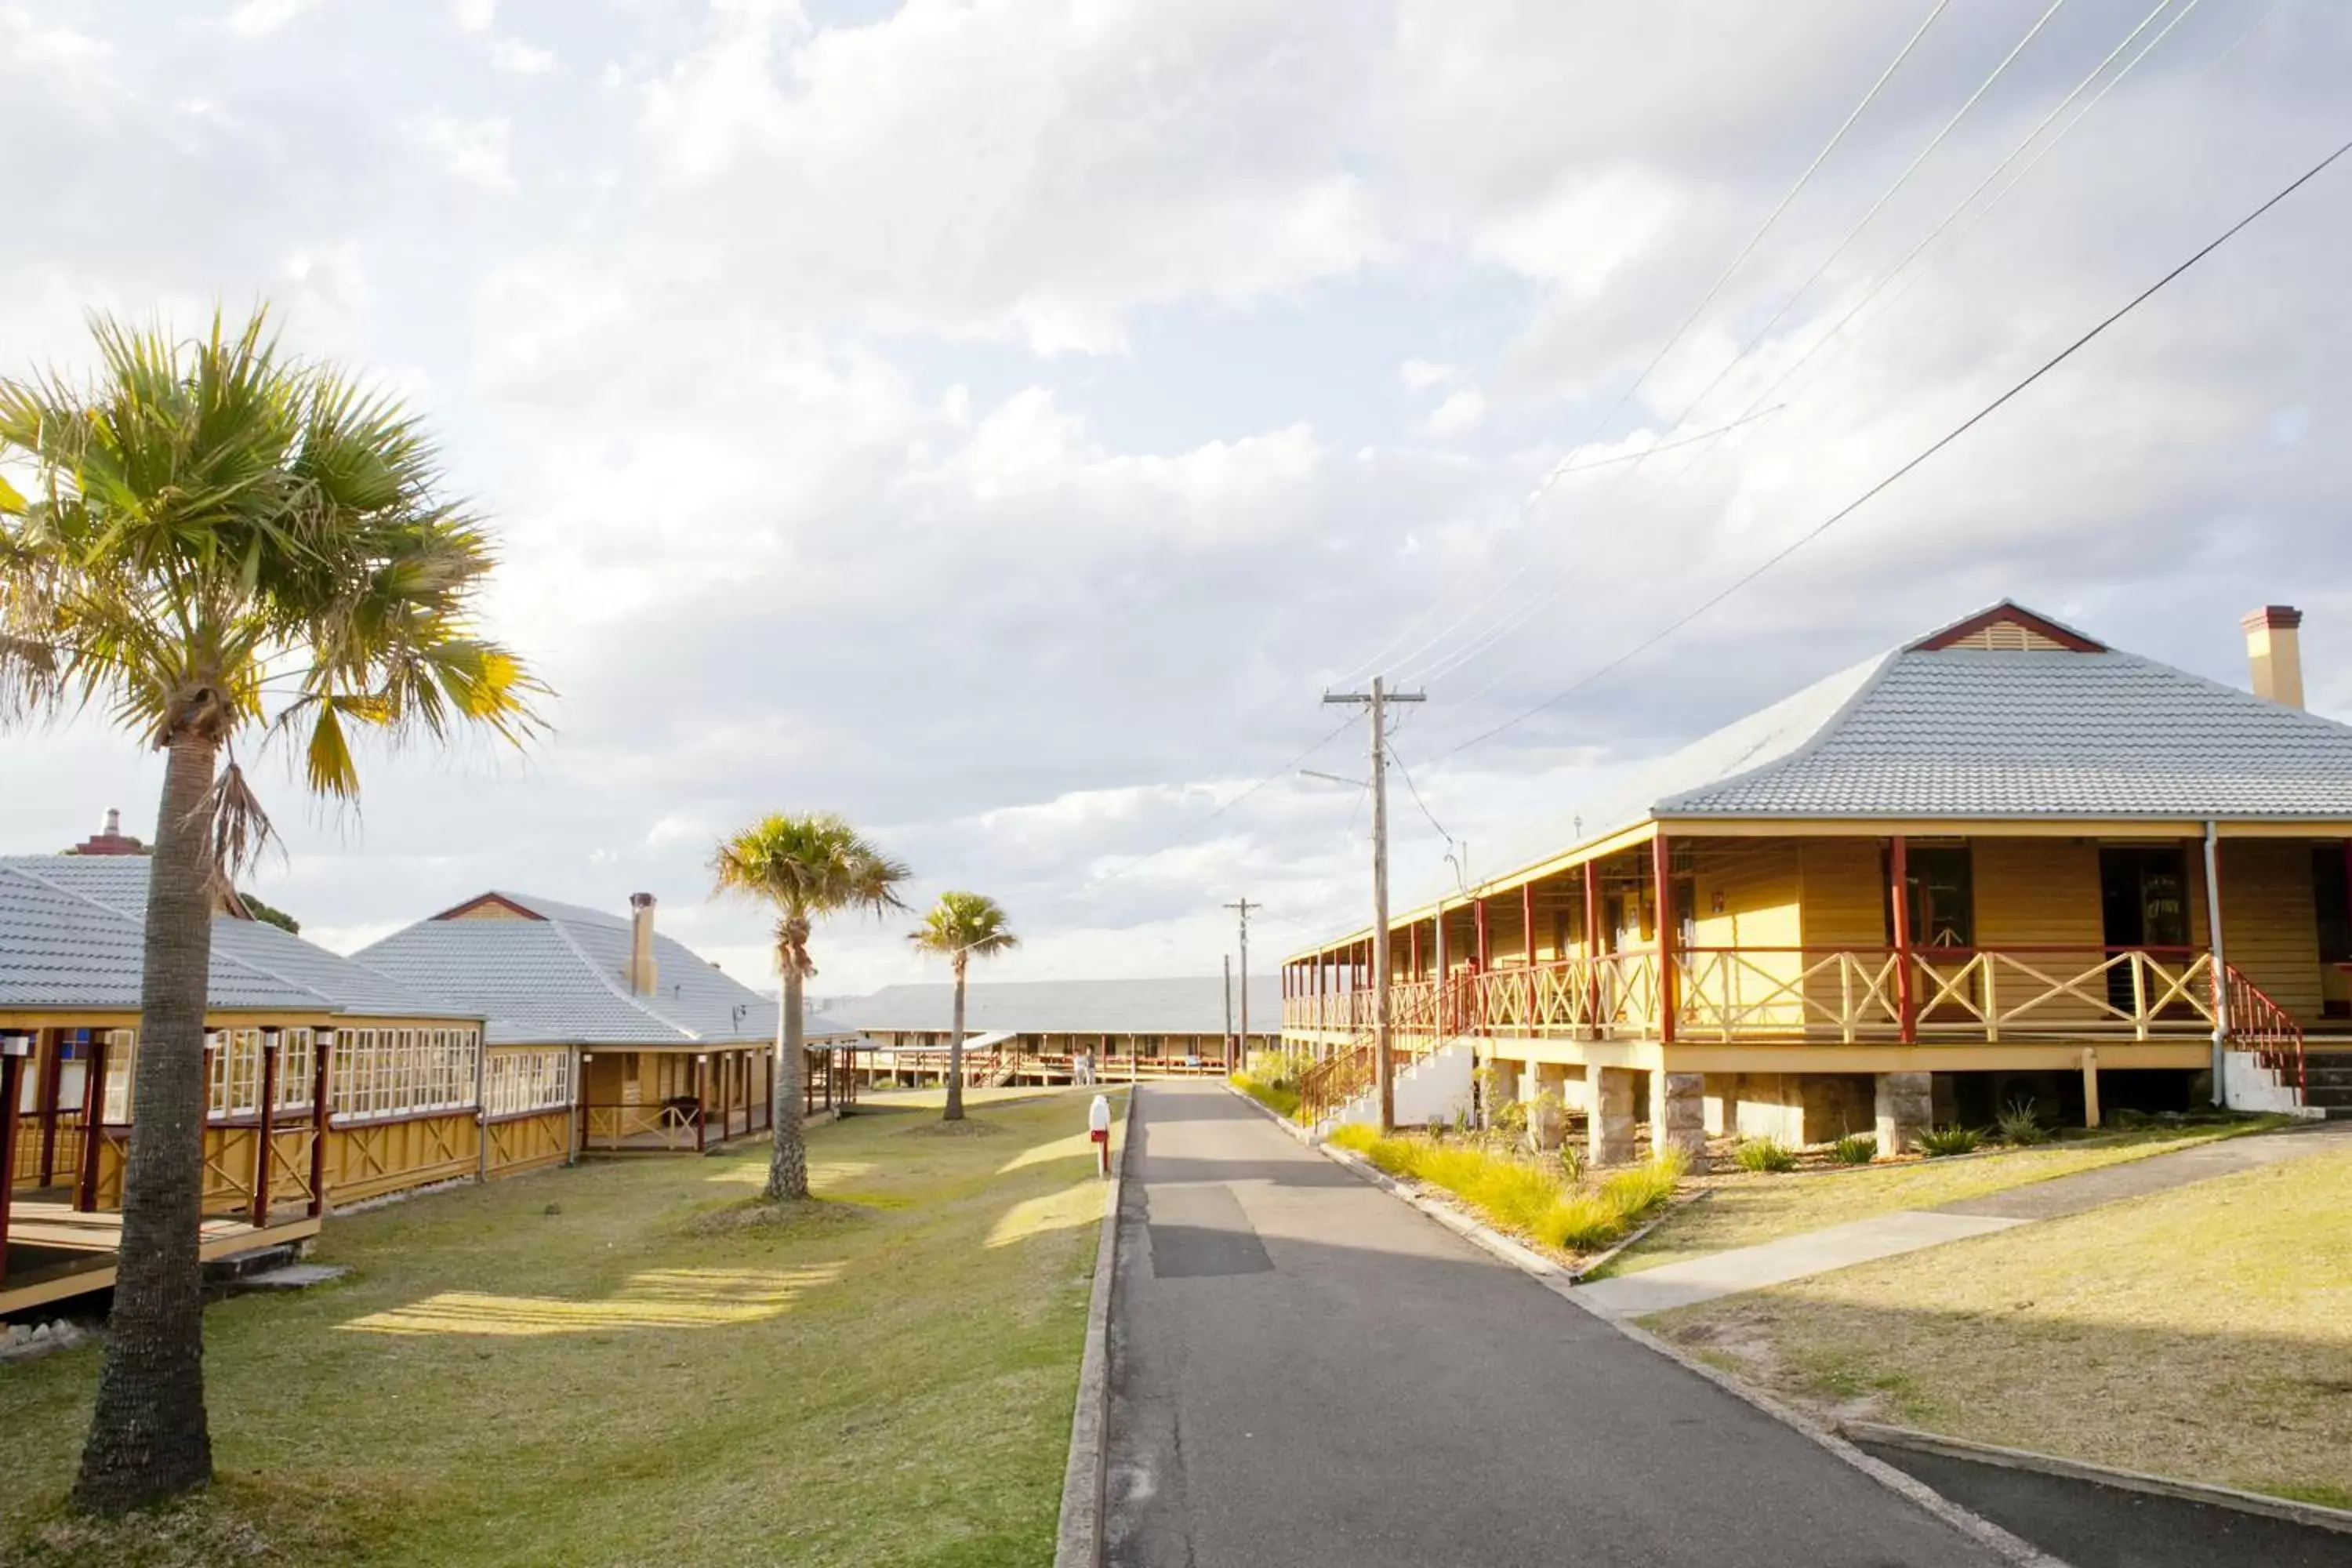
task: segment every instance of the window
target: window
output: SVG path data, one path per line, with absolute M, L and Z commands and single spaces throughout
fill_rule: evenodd
M 567 1108 L 572 1102 L 571 1051 L 561 1047 L 521 1050 L 499 1050 L 489 1053 L 485 1065 L 485 1112 L 492 1118 Z
M 467 1109 L 475 1105 L 475 1068 L 480 1047 L 478 1030 L 452 1028 L 362 1028 L 339 1030 L 331 1068 L 333 1110 L 340 1117 L 359 1119 Z
M 2319 960 L 2325 964 L 2352 963 L 2352 888 L 2347 888 L 2348 856 L 2352 856 L 2352 847 L 2329 845 L 2314 848 L 2312 858 Z
M 208 1058 L 207 1114 L 214 1119 L 257 1118 L 265 1070 L 262 1031 L 258 1027 L 209 1032 L 205 1037 Z M 278 1030 L 278 1049 L 272 1116 L 289 1111 L 308 1111 L 310 1108 L 316 1060 L 314 1031 L 299 1027 Z
M 1969 948 L 1974 947 L 1972 858 L 1967 845 L 1913 845 L 1906 850 L 1906 912 L 1911 943 L 1916 947 Z M 1890 900 L 1885 920 L 1887 946 L 1894 946 L 1893 911 Z M 1891 879 L 1891 851 L 1885 862 Z
M 101 1121 L 112 1124 L 127 1123 L 131 1117 L 131 1093 L 137 1053 L 137 1031 L 130 1029 L 105 1030 L 106 1079 Z

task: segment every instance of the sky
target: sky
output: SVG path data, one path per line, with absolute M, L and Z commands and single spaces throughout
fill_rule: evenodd
M 963 887 L 997 896 L 1027 942 L 994 977 L 1214 973 L 1250 898 L 1254 965 L 1363 920 L 1369 902 L 1366 723 L 1319 699 L 1379 671 L 1429 700 L 1398 713 L 1391 809 L 1399 892 L 1433 891 L 1596 799 L 1624 769 L 1842 667 L 2009 595 L 2128 649 L 2244 685 L 2241 613 L 2266 602 L 2302 606 L 2311 706 L 2352 718 L 2352 319 L 2339 295 L 2352 213 L 2348 157 L 1950 447 L 1680 632 L 1579 684 L 1811 531 L 2352 135 L 2352 9 L 2310 0 L 1813 0 L 1729 8 L 1706 0 L 716 1 L 0 0 L 0 375 L 85 365 L 90 310 L 196 329 L 267 299 L 290 351 L 346 363 L 407 398 L 441 440 L 449 487 L 493 519 L 503 563 L 484 617 L 554 688 L 551 733 L 528 753 L 369 754 L 356 811 L 311 804 L 281 755 L 246 758 L 286 841 L 251 882 L 339 951 L 494 887 L 613 909 L 650 890 L 665 929 L 755 984 L 771 973 L 763 917 L 709 896 L 714 841 L 768 811 L 838 810 L 914 869 L 910 902 Z M 96 716 L 0 738 L 0 852 L 59 849 L 113 807 L 150 837 L 162 770 L 136 740 Z M 894 921 L 835 921 L 818 935 L 819 995 L 931 977 Z M 1751 248 L 1748 243 L 1916 33 L 1913 47 Z

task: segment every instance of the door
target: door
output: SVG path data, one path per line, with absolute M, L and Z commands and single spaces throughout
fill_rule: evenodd
M 2173 847 L 2106 847 L 2100 853 L 2104 944 L 2109 949 L 2185 949 L 2189 943 L 2185 865 L 2181 850 Z M 2129 963 L 2116 963 L 2106 971 L 2109 1004 L 2128 1016 L 2135 1013 L 2133 970 Z

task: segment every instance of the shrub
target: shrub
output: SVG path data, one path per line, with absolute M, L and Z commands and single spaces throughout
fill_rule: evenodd
M 1850 1133 L 1840 1137 L 1832 1146 L 1832 1155 L 1839 1163 L 1849 1165 L 1860 1165 L 1871 1163 L 1876 1156 L 1878 1144 L 1874 1136 Z
M 1444 1142 L 1428 1137 L 1382 1136 L 1368 1126 L 1351 1124 L 1334 1130 L 1329 1142 L 1357 1152 L 1391 1175 L 1423 1182 L 1453 1193 L 1493 1223 L 1562 1249 L 1591 1252 L 1613 1243 L 1671 1195 L 1687 1163 L 1677 1152 L 1643 1166 L 1613 1173 L 1596 1189 L 1581 1188 L 1546 1165 L 1496 1152 L 1470 1142 Z M 1563 1169 L 1575 1169 L 1572 1152 L 1563 1151 Z
M 1998 1122 L 2004 1140 L 2014 1145 L 2024 1146 L 2037 1144 L 2046 1142 L 2049 1134 L 2039 1120 L 2035 1102 L 2030 1098 L 2019 1098 L 2009 1102 L 1999 1116 Z
M 1563 1141 L 1557 1152 L 1563 1180 L 1571 1184 L 1580 1184 L 1584 1175 L 1583 1161 L 1571 1142 Z
M 1983 1141 L 1983 1130 L 1957 1125 L 1930 1127 L 1919 1135 L 1921 1149 L 1932 1158 L 1974 1152 Z
M 1236 1072 L 1232 1077 L 1232 1082 L 1250 1097 L 1287 1120 L 1298 1121 L 1302 1098 L 1294 1084 L 1287 1085 L 1262 1080 L 1253 1073 Z
M 1733 1160 L 1742 1170 L 1761 1173 L 1780 1173 L 1794 1170 L 1799 1163 L 1796 1152 L 1775 1139 L 1765 1137 L 1744 1141 L 1734 1150 Z

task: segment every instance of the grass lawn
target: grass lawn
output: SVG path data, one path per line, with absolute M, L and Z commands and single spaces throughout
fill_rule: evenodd
M 2312 1156 L 1654 1317 L 1646 1324 L 1721 1364 L 1820 1409 L 2138 1470 L 2352 1508 L 2352 1151 Z
M 15 1563 L 851 1564 L 1029 1565 L 1050 1560 L 1103 1193 L 1084 1129 L 1087 1094 L 994 1095 L 954 1134 L 907 1097 L 809 1134 L 816 1204 L 781 1224 L 753 1205 L 766 1154 L 756 1143 L 714 1156 L 600 1163 L 428 1197 L 330 1223 L 317 1256 L 354 1269 L 346 1280 L 292 1298 L 236 1298 L 208 1310 L 206 1373 L 219 1482 L 205 1499 L 163 1518 L 103 1528 L 61 1516 L 99 1368 L 95 1348 L 0 1370 L 0 1561 Z
M 1706 1202 L 1688 1205 L 1592 1277 L 1622 1275 L 1882 1214 L 1940 1205 L 2279 1125 L 2278 1118 L 2256 1118 L 2200 1126 L 2146 1128 L 2084 1141 L 2010 1150 L 1958 1160 L 1928 1160 L 1816 1174 L 1755 1174 L 1732 1171 L 1696 1178 L 1696 1184 L 1713 1191 Z

